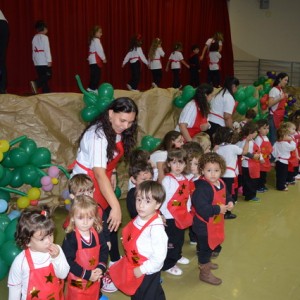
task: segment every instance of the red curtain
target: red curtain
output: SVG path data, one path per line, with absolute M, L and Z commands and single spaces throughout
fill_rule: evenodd
M 121 64 L 128 50 L 130 38 L 136 33 L 141 33 L 143 41 L 142 47 L 145 55 L 147 56 L 152 39 L 159 36 L 163 42 L 162 46 L 166 54 L 162 64 L 164 68 L 171 52 L 173 43 L 180 40 L 183 44 L 183 56 L 187 62 L 190 54 L 190 49 L 193 44 L 199 44 L 202 52 L 205 41 L 217 31 L 224 32 L 224 43 L 221 63 L 222 77 L 233 74 L 233 59 L 229 19 L 227 5 L 227 0 L 65 0 L 0 0 L 0 8 L 9 22 L 10 32 L 10 37 L 7 60 L 8 78 L 8 93 L 26 94 L 30 92 L 29 81 L 35 79 L 36 75 L 31 56 L 31 40 L 35 33 L 34 26 L 36 20 L 43 19 L 48 25 L 48 33 L 53 60 L 53 76 L 50 83 L 52 92 L 79 92 L 74 75 L 79 74 L 85 87 L 87 87 L 89 76 L 89 69 L 87 60 L 88 50 L 88 34 L 93 25 L 101 25 L 104 34 L 101 39 L 108 62 L 103 68 L 101 82 L 110 82 L 115 89 L 125 89 L 130 73 L 127 64 L 123 70 Z M 143 67 L 140 89 L 149 89 L 151 84 L 151 74 L 147 67 Z M 162 87 L 170 87 L 172 81 L 171 72 L 163 72 Z M 189 72 L 183 65 L 182 70 L 182 85 L 189 84 Z M 201 82 L 206 80 L 206 63 L 202 63 Z

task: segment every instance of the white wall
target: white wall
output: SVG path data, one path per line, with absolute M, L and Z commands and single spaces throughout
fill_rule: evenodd
M 260 9 L 260 0 L 229 0 L 228 4 L 231 28 L 231 34 L 234 56 L 234 60 L 248 60 L 267 59 L 285 61 L 291 61 L 300 62 L 300 0 L 269 0 L 269 9 Z

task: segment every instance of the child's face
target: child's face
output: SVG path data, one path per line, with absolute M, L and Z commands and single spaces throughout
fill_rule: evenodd
M 35 232 L 31 238 L 29 244 L 27 245 L 30 250 L 35 252 L 39 252 L 48 253 L 49 251 L 49 247 L 53 244 L 54 238 L 53 233 L 45 236 L 44 232 L 40 230 L 39 230 Z
M 133 177 L 133 183 L 137 186 L 141 183 L 148 180 L 152 180 L 152 176 L 151 172 L 147 171 L 140 171 L 135 180 Z
M 178 136 L 174 141 L 172 141 L 174 148 L 181 148 L 184 143 L 184 139 L 182 135 Z
M 177 161 L 179 160 L 174 159 L 174 160 L 168 163 L 169 168 L 170 166 L 171 172 L 172 174 L 176 176 L 178 176 L 182 174 L 183 170 L 184 170 L 186 165 L 185 162 Z
M 294 135 L 296 131 L 296 126 L 293 125 L 289 127 L 289 129 L 290 135 Z
M 78 210 L 76 211 L 75 212 L 73 218 L 75 226 L 79 231 L 81 234 L 85 234 L 89 233 L 91 227 L 93 226 L 94 222 L 94 217 L 92 213 L 88 211 L 82 211 Z
M 200 48 L 197 48 L 192 51 L 196 54 L 198 54 L 200 50 L 198 49 Z
M 154 215 L 159 208 L 160 207 L 160 203 L 159 203 L 154 199 L 153 198 L 151 193 L 148 194 L 142 193 L 140 191 L 137 193 L 136 202 L 136 209 L 139 216 L 142 220 L 147 221 Z
M 269 126 L 267 125 L 265 125 L 261 127 L 260 126 L 259 131 L 258 129 L 260 135 L 263 136 L 267 136 L 269 132 Z
M 196 176 L 199 175 L 198 166 L 198 160 L 197 158 L 193 158 L 190 162 L 190 169 L 192 174 Z
M 210 102 L 212 100 L 213 96 L 213 92 L 207 95 L 206 96 L 207 102 Z
M 210 163 L 206 163 L 204 168 L 203 171 L 202 171 L 205 178 L 207 180 L 211 183 L 213 184 L 217 183 L 221 176 L 221 169 L 219 163 L 212 163 L 208 162 Z
M 95 36 L 99 38 L 102 36 L 102 29 L 100 29 L 96 32 Z

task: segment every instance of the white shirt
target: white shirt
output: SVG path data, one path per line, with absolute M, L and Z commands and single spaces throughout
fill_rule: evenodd
M 215 40 L 213 38 L 209 38 L 206 42 L 205 44 L 208 48 L 208 50 L 211 45 Z M 222 46 L 222 41 L 219 41 L 219 46 Z
M 47 65 L 52 62 L 49 40 L 47 35 L 43 34 L 37 34 L 33 37 L 32 44 L 32 55 L 33 61 L 35 66 L 43 66 Z
M 245 156 L 243 156 L 242 163 L 242 167 L 248 168 L 249 167 L 248 160 L 249 158 Z M 254 141 L 252 140 L 249 141 L 248 153 L 253 153 Z M 244 141 L 239 141 L 236 145 L 242 149 L 244 148 L 246 141 L 247 140 L 242 140 Z
M 92 169 L 95 167 L 100 167 L 106 169 L 108 161 L 107 160 L 107 147 L 108 143 L 105 135 L 103 130 L 99 130 L 98 136 L 95 132 L 96 125 L 94 125 L 86 132 L 81 140 L 79 150 L 78 148 L 77 156 L 76 160 L 81 164 L 87 168 Z M 84 174 L 88 173 L 76 164 L 73 170 L 72 175 L 79 174 Z M 116 139 L 116 143 L 121 140 L 121 136 L 117 134 Z M 116 151 L 115 156 L 118 155 Z
M 184 59 L 182 53 L 179 51 L 175 51 L 173 52 L 172 52 L 169 58 L 170 61 L 171 59 L 171 69 L 179 69 L 181 68 L 181 64 L 180 61 Z
M 167 254 L 167 247 L 168 239 L 161 217 L 156 219 L 146 227 L 137 240 L 137 248 L 139 253 L 149 259 L 143 263 L 140 267 L 142 273 L 149 275 L 160 271 L 162 267 Z M 139 230 L 143 227 L 147 221 L 142 220 L 139 216 L 134 220 L 134 224 Z
M 136 47 L 138 48 L 134 49 L 133 50 L 128 52 L 123 61 L 123 66 L 129 61 L 131 62 L 129 63 L 134 63 L 138 61 L 140 58 L 147 66 L 148 64 L 148 62 L 143 52 L 141 47 Z
M 30 273 L 28 262 L 25 256 L 25 250 L 23 250 L 14 260 L 10 269 L 8 280 L 9 296 L 9 300 L 26 300 L 28 284 L 29 282 L 29 271 Z M 58 278 L 63 279 L 67 277 L 70 268 L 67 261 L 63 251 L 59 245 L 57 245 L 59 248 L 59 254 L 55 259 L 51 258 L 50 254 L 46 253 L 30 251 L 34 266 L 37 269 L 49 266 L 52 262 L 55 274 Z
M 154 152 L 150 155 L 150 160 L 153 164 L 153 165 L 157 166 L 157 163 L 160 162 L 166 162 L 167 158 L 168 152 L 163 150 L 158 150 Z M 153 167 L 153 179 L 155 182 L 158 178 L 158 171 L 157 167 Z
M 103 62 L 104 60 L 105 62 L 106 58 L 101 42 L 99 38 L 94 38 L 91 42 L 90 46 L 89 47 L 89 54 L 88 58 L 89 64 L 96 64 L 96 52 L 99 57 L 100 57 Z M 92 54 L 93 53 L 95 54 Z
M 4 15 L 2 11 L 0 9 L 0 20 L 5 20 L 7 23 L 7 20 Z
M 157 69 L 161 69 L 162 67 L 161 61 L 160 58 L 165 56 L 165 54 L 162 48 L 160 47 L 158 47 L 155 52 L 153 60 L 149 58 L 149 65 L 151 70 Z
M 270 90 L 269 95 L 269 97 L 271 97 L 275 99 L 276 100 L 280 99 L 282 97 L 283 93 L 282 89 L 281 92 L 278 88 L 274 87 Z M 277 108 L 279 104 L 279 102 L 274 105 L 272 107 L 271 105 L 270 114 L 273 115 L 273 110 L 274 112 Z
M 212 70 L 219 70 L 219 65 L 218 63 L 221 57 L 221 54 L 217 51 L 213 51 L 209 52 L 209 69 Z
M 275 158 L 276 161 L 279 161 L 284 164 L 288 164 L 288 160 L 290 157 L 290 152 L 296 149 L 296 143 L 293 141 L 287 142 L 289 141 L 276 141 L 273 146 L 273 149 L 272 154 Z
M 178 124 L 180 124 L 184 123 L 187 124 L 187 128 L 189 128 L 193 127 L 194 124 L 197 116 L 197 112 L 198 108 L 196 104 L 195 100 L 191 100 L 191 101 L 187 103 L 181 112 L 179 119 Z M 180 125 L 177 125 L 175 129 L 175 130 L 179 132 L 180 131 L 179 126 Z
M 227 144 L 221 144 L 217 150 L 216 152 L 223 157 L 226 163 L 226 171 L 222 177 L 227 178 L 233 178 L 235 177 L 239 174 L 237 165 L 238 155 L 241 155 L 243 151 L 242 148 L 238 147 L 237 145 Z M 233 169 L 227 169 L 229 168 L 227 167 L 231 168 Z
M 233 114 L 234 107 L 235 105 L 235 101 L 233 97 L 229 92 L 230 91 L 225 91 L 224 96 L 223 95 L 223 90 L 221 90 L 212 100 L 210 104 L 211 107 L 210 112 L 211 112 L 208 116 L 209 121 L 210 121 L 223 127 L 225 127 L 224 114 L 224 113 Z M 216 114 L 220 116 L 213 115 Z

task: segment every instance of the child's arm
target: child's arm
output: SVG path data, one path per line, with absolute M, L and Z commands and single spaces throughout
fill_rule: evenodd
M 70 268 L 64 253 L 62 249 L 59 245 L 53 244 L 53 248 L 56 248 L 56 250 L 51 250 L 51 252 L 49 251 L 50 255 L 51 255 L 51 261 L 56 275 L 58 278 L 62 279 L 66 278 L 69 272 Z M 58 250 L 58 253 L 54 258 L 51 254 L 51 253 L 55 252 L 56 254 Z
M 139 54 L 139 56 L 143 63 L 148 66 L 149 65 L 147 60 L 143 52 L 141 47 L 138 47 L 137 50 Z
M 202 61 L 206 52 L 208 48 L 208 47 L 205 43 L 205 46 L 203 48 L 202 53 L 200 57 L 200 61 Z
M 99 233 L 100 251 L 99 262 L 98 267 L 101 271 L 102 274 L 104 274 L 106 270 L 107 266 L 108 257 L 109 253 L 109 249 L 107 245 L 105 237 L 102 230 L 102 232 Z
M 184 65 L 189 69 L 190 67 L 185 61 L 183 58 L 180 62 Z
M 8 300 L 17 300 L 21 299 L 22 294 L 21 291 L 22 290 L 21 285 L 16 285 L 18 286 L 9 286 L 9 295 Z
M 128 52 L 125 57 L 122 64 L 122 69 L 125 65 L 129 60 L 131 55 L 131 52 Z
M 165 70 L 167 72 L 168 72 L 170 63 L 170 60 L 168 60 Z

